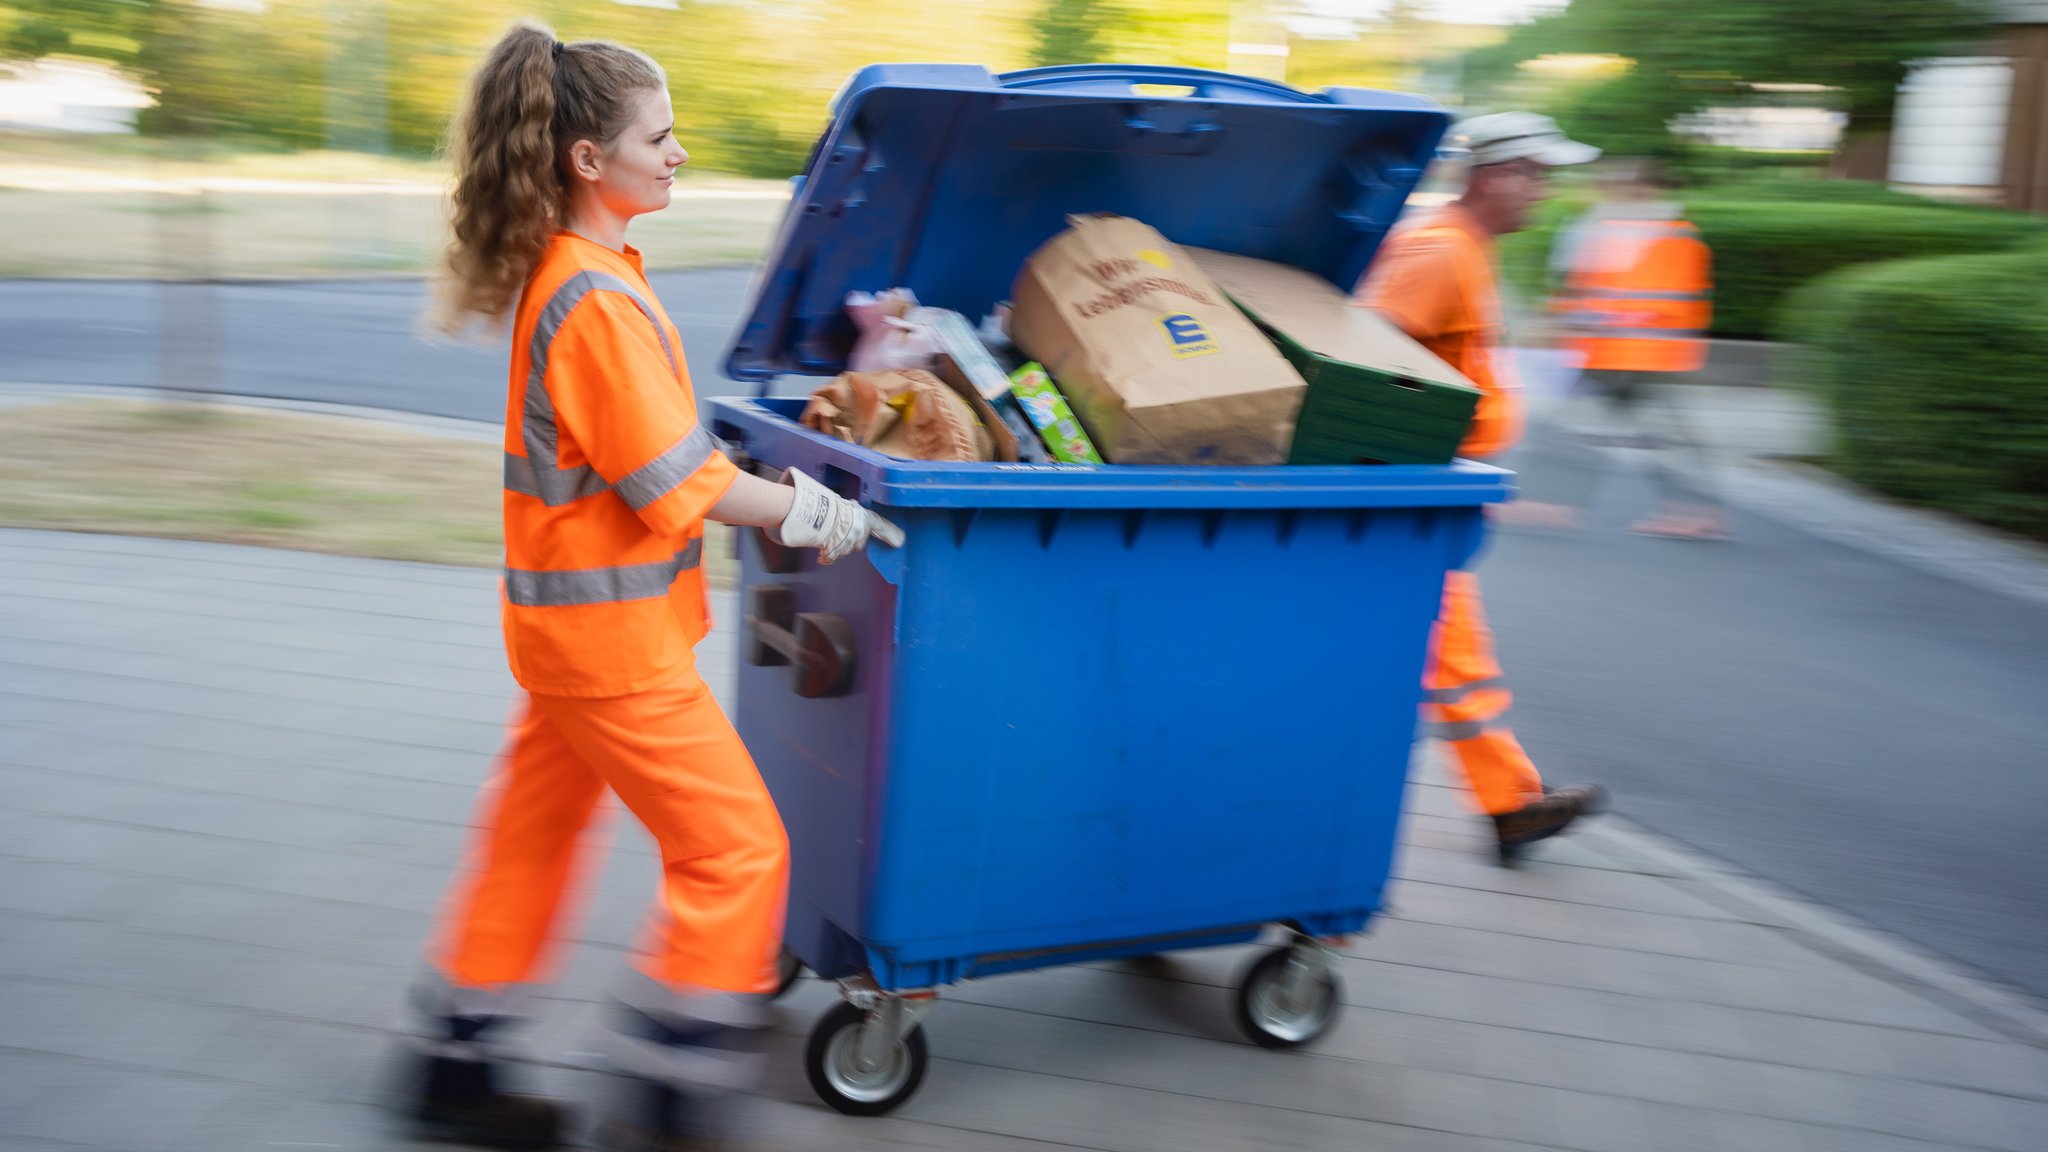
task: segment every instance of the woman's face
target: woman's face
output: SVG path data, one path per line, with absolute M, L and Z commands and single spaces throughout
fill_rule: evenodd
M 592 191 L 609 212 L 622 219 L 661 210 L 670 203 L 675 170 L 689 160 L 673 133 L 674 121 L 670 97 L 665 89 L 648 89 L 634 96 L 634 113 L 626 128 L 596 159 Z

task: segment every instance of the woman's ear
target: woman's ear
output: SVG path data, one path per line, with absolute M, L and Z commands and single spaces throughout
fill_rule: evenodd
M 573 144 L 568 152 L 567 163 L 572 177 L 594 183 L 601 178 L 602 149 L 595 142 L 588 139 L 580 139 Z

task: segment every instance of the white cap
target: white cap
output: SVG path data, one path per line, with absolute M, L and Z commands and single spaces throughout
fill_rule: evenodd
M 1570 140 L 1550 117 L 1530 112 L 1515 111 L 1484 115 L 1461 121 L 1452 127 L 1444 142 L 1454 153 L 1468 157 L 1474 165 L 1488 165 L 1526 159 L 1548 166 L 1576 165 L 1591 162 L 1601 155 L 1600 148 Z

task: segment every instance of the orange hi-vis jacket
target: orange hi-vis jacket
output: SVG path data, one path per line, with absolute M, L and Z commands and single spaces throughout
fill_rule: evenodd
M 1567 344 L 1584 355 L 1583 369 L 1606 371 L 1685 372 L 1698 370 L 1706 360 L 1705 333 L 1711 321 L 1711 255 L 1696 229 L 1683 219 L 1608 217 L 1590 222 L 1571 259 L 1559 308 L 1575 322 L 1580 333 Z
M 1474 418 L 1457 452 L 1461 456 L 1484 459 L 1506 451 L 1520 439 L 1524 418 L 1518 387 L 1499 349 L 1504 328 L 1492 255 L 1493 241 L 1466 209 L 1454 203 L 1415 223 L 1399 226 L 1387 239 L 1356 293 L 1355 302 L 1385 315 L 1412 338 L 1469 379 L 1482 392 Z
M 555 234 L 525 287 L 515 314 L 505 436 L 503 625 L 512 674 L 532 694 L 593 697 L 624 695 L 661 685 L 685 666 L 710 625 L 701 563 L 705 514 L 733 483 L 738 470 L 698 418 L 679 339 L 646 280 L 637 250 L 617 251 L 564 230 Z

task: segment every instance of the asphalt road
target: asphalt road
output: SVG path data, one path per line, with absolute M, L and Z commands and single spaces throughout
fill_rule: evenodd
M 195 380 L 219 393 L 354 404 L 466 419 L 497 420 L 503 417 L 505 361 L 502 341 L 456 341 L 422 335 L 428 292 L 418 279 L 171 286 L 140 282 L 0 281 L 0 383 L 152 388 L 168 379 Z M 719 370 L 751 273 L 744 268 L 652 276 L 657 291 L 681 335 L 700 398 L 745 391 Z
M 1596 779 L 1614 788 L 1618 807 L 1647 825 L 2040 995 L 2048 996 L 2048 846 L 2038 827 L 2048 796 L 2043 750 L 2048 744 L 2048 613 L 2039 602 L 2001 597 L 1757 517 L 1737 515 L 1738 539 L 1724 545 L 1625 536 L 1617 506 L 1603 524 L 1579 539 L 1503 534 L 1480 570 L 1504 665 L 1517 693 L 1515 728 L 1549 779 Z
M 2048 804 L 2048 608 L 1974 589 L 1753 516 L 1739 520 L 1737 541 L 1717 546 L 1622 536 L 1631 491 L 1623 485 L 1592 531 L 1577 539 L 1503 536 L 1481 571 L 1517 703 L 1515 725 L 1551 779 L 1598 779 L 1614 788 L 1620 808 L 1648 825 L 2043 996 L 2048 989 L 2048 842 L 2038 831 Z M 499 348 L 426 343 L 413 333 L 425 296 L 417 281 L 222 286 L 198 297 L 139 283 L 0 283 L 0 383 L 148 387 L 158 383 L 167 351 L 185 368 L 210 365 L 220 392 L 365 405 L 489 421 L 502 416 L 503 354 Z M 744 270 L 657 275 L 654 285 L 682 331 L 700 396 L 741 392 L 717 371 L 747 284 Z

